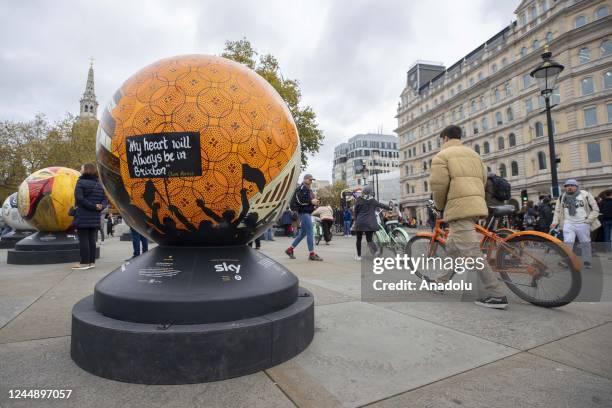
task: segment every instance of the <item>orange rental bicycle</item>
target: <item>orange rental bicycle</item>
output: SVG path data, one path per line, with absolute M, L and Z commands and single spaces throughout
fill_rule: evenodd
M 535 231 L 515 231 L 507 229 L 494 231 L 494 220 L 512 213 L 515 207 L 509 206 L 492 207 L 492 217 L 485 227 L 475 223 L 475 230 L 481 235 L 480 248 L 493 271 L 500 274 L 500 278 L 512 292 L 522 299 L 537 306 L 548 307 L 558 307 L 568 304 L 578 296 L 582 282 L 580 271 L 582 266 L 580 261 L 570 248 L 561 241 L 546 233 Z M 411 257 L 448 257 L 445 245 L 449 232 L 443 228 L 444 221 L 436 210 L 432 209 L 436 215 L 436 222 L 432 232 L 419 232 L 409 240 L 406 253 Z M 434 281 L 448 274 L 448 270 L 419 270 L 414 274 L 423 280 Z

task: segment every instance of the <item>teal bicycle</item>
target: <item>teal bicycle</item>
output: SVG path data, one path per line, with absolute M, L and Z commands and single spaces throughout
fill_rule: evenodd
M 400 224 L 398 220 L 393 220 L 385 221 L 383 217 L 383 213 L 381 210 L 377 215 L 378 229 L 373 236 L 373 241 L 378 248 L 376 256 L 381 256 L 386 248 L 395 255 L 397 254 L 402 255 L 407 253 L 407 248 L 410 237 L 408 233 Z

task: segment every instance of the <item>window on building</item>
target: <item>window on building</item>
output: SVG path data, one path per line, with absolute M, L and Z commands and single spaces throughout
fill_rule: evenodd
M 479 130 L 477 122 L 473 122 L 472 126 L 473 130 L 473 132 L 475 135 L 479 133 Z
M 590 62 L 590 52 L 588 47 L 582 47 L 579 51 L 578 56 L 579 54 L 579 63 L 582 64 Z
M 522 78 L 523 82 L 523 88 L 526 89 L 531 85 L 531 79 L 532 79 L 530 75 L 528 74 L 524 74 Z
M 427 143 L 428 147 L 428 151 L 431 151 L 432 150 L 432 146 L 431 141 L 428 141 Z
M 546 165 L 546 154 L 543 152 L 541 151 L 537 153 L 538 165 L 539 170 L 544 170 L 547 168 Z
M 512 161 L 511 164 L 511 175 L 514 176 L 518 176 L 519 172 L 518 168 L 518 164 L 516 161 Z
M 533 109 L 532 101 L 530 97 L 529 99 L 525 100 L 525 109 L 527 114 L 531 112 Z
M 605 57 L 609 55 L 612 55 L 612 41 L 611 41 L 607 39 L 603 41 L 602 42 L 600 46 L 601 57 Z
M 529 20 L 531 21 L 535 21 L 537 16 L 536 7 L 537 6 L 533 5 L 529 7 Z
M 499 89 L 496 88 L 494 91 L 494 96 L 495 102 L 499 102 L 501 98 L 501 95 Z
M 604 89 L 612 89 L 612 71 L 608 71 L 604 73 L 603 78 Z
M 612 123 L 612 104 L 607 104 L 607 119 L 608 123 Z
M 480 109 L 484 109 L 486 107 L 485 100 L 484 96 L 481 96 L 480 99 Z
M 600 19 L 605 17 L 608 16 L 609 12 L 609 10 L 608 6 L 605 5 L 598 8 L 597 9 L 595 13 L 595 17 L 596 19 Z
M 598 142 L 594 142 L 590 143 L 587 143 L 587 150 L 588 162 L 591 163 L 596 163 L 601 162 L 601 156 L 600 143 Z
M 537 39 L 533 41 L 532 46 L 533 51 L 535 51 L 540 47 L 539 42 Z
M 507 58 L 505 57 L 503 58 L 502 59 L 502 67 L 505 67 L 508 63 Z
M 481 122 L 481 126 L 484 132 L 485 131 L 488 129 L 488 121 L 486 116 L 482 118 Z
M 525 12 L 523 12 L 519 17 L 520 25 L 522 26 L 526 25 L 527 21 L 527 16 Z
M 521 57 L 525 57 L 527 55 L 528 51 L 526 47 L 522 47 L 520 51 L 520 55 Z
M 409 194 L 410 192 L 410 186 L 411 185 L 407 184 L 405 186 L 406 193 Z
M 492 64 L 491 68 L 491 72 L 494 73 L 498 72 L 497 71 L 497 66 L 494 62 L 494 64 Z
M 543 137 L 544 135 L 544 127 L 542 123 L 538 121 L 539 122 L 536 122 L 534 126 L 535 128 L 535 136 L 538 137 Z
M 583 15 L 581 15 L 575 18 L 575 28 L 578 28 L 583 26 L 587 24 L 587 20 L 585 16 Z
M 475 152 L 479 154 L 480 154 L 480 148 L 479 144 L 476 144 L 474 147 Z
M 425 172 L 427 169 L 427 161 L 423 161 L 422 163 L 422 167 Z
M 551 32 L 547 32 L 545 37 L 545 41 L 548 45 L 549 44 L 552 42 L 553 38 L 553 33 Z
M 501 163 L 499 167 L 499 176 L 503 178 L 507 178 L 507 173 L 505 164 Z
M 457 93 L 461 92 L 462 90 L 462 84 L 459 84 L 457 87 Z
M 483 144 L 483 153 L 486 154 L 490 153 L 490 146 L 488 141 L 485 141 Z
M 496 112 L 495 114 L 496 124 L 498 125 L 502 125 L 503 123 L 502 115 L 501 112 Z
M 594 87 L 593 78 L 591 77 L 586 77 L 581 80 L 581 92 L 582 96 L 590 94 L 594 92 Z
M 469 79 L 469 85 L 470 87 L 474 85 L 474 81 L 475 82 L 473 77 Z
M 516 144 L 516 137 L 514 133 L 510 133 L 508 137 L 509 145 L 509 147 L 514 147 Z
M 597 125 L 597 120 L 596 107 L 588 107 L 583 110 L 585 127 L 593 126 Z
M 505 148 L 505 140 L 502 135 L 498 139 L 498 150 L 504 150 Z
M 471 101 L 470 106 L 471 113 L 477 112 L 476 111 L 476 101 L 475 99 Z
M 507 119 L 507 121 L 513 121 L 514 119 L 513 111 L 511 107 L 508 107 L 506 111 Z
M 505 83 L 505 93 L 506 97 L 512 96 L 511 95 L 511 87 L 509 82 Z
M 463 108 L 461 105 L 459 108 L 459 115 L 460 119 L 463 119 L 464 117 L 464 113 Z
M 554 105 L 559 104 L 561 100 L 560 91 L 559 87 L 557 87 L 553 89 L 553 92 L 551 96 L 551 104 Z

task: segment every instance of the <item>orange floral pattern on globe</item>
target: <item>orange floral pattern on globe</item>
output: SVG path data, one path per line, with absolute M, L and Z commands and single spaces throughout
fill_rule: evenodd
M 144 199 L 146 183 L 152 181 L 160 197 L 159 220 L 170 218 L 181 230 L 186 228 L 171 210 L 168 203 L 179 208 L 182 214 L 191 224 L 196 225 L 209 218 L 196 204 L 201 200 L 218 215 L 230 209 L 239 214 L 242 206 L 240 190 L 246 187 L 249 200 L 258 191 L 256 186 L 242 177 L 242 164 L 261 170 L 267 183 L 274 179 L 290 161 L 299 145 L 297 130 L 290 113 L 282 99 L 265 80 L 243 65 L 220 57 L 200 55 L 189 55 L 164 59 L 146 67 L 127 80 L 118 92 L 120 96 L 110 113 L 115 122 L 114 132 L 111 136 L 112 152 L 119 157 L 121 177 L 133 205 L 151 215 L 151 210 Z M 126 138 L 139 135 L 182 131 L 200 133 L 201 176 L 157 178 L 130 178 L 126 148 Z

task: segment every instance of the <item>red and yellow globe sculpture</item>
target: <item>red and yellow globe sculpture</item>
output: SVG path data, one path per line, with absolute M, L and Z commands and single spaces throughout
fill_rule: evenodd
M 297 130 L 291 115 L 281 97 L 264 79 L 245 66 L 220 57 L 203 55 L 188 55 L 164 59 L 146 67 L 129 78 L 117 92 L 103 114 L 97 134 L 97 159 L 101 179 L 107 192 L 129 224 L 143 234 L 159 243 L 168 245 L 209 246 L 243 244 L 258 236 L 276 220 L 294 188 L 299 173 L 300 151 Z
M 75 203 L 75 186 L 81 172 L 68 168 L 62 167 L 49 167 L 34 172 L 23 181 L 18 189 L 17 198 L 19 214 L 28 224 L 40 231 L 51 232 L 67 231 L 70 227 L 74 218 L 68 215 L 69 210 Z

